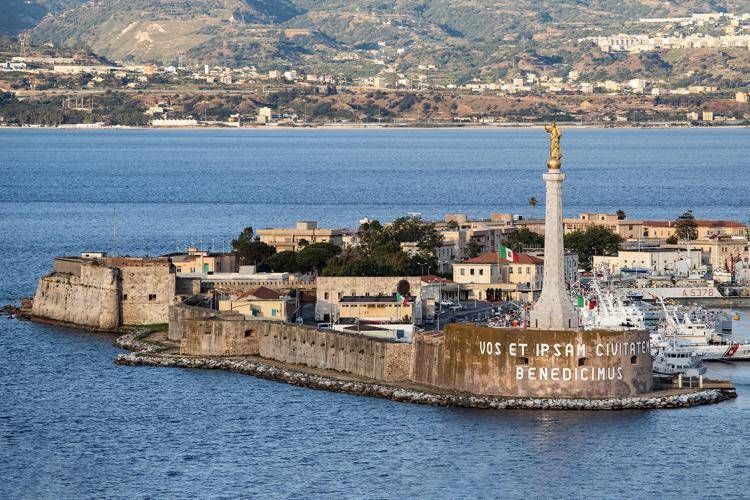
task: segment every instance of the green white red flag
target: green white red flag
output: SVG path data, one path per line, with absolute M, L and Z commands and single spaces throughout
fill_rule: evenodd
M 517 262 L 517 256 L 515 252 L 509 248 L 499 243 L 498 248 L 499 256 L 502 258 L 511 262 Z

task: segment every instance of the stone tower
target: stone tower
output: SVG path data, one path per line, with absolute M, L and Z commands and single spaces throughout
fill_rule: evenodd
M 579 325 L 578 314 L 566 290 L 564 274 L 563 215 L 562 204 L 562 186 L 565 176 L 560 170 L 561 165 L 560 132 L 555 123 L 544 128 L 551 135 L 550 158 L 547 164 L 548 170 L 543 176 L 546 186 L 544 264 L 542 294 L 535 304 L 530 316 L 530 328 L 558 330 L 565 329 L 578 329 Z

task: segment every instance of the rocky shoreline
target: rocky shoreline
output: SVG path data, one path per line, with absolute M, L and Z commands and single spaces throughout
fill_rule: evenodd
M 139 352 L 118 355 L 114 363 L 119 365 L 206 369 L 221 369 L 306 388 L 388 399 L 401 402 L 438 406 L 495 409 L 600 410 L 682 408 L 715 403 L 730 399 L 732 395 L 720 389 L 703 389 L 688 393 L 600 399 L 534 398 L 521 398 L 433 393 L 361 381 L 342 380 L 263 364 L 247 360 L 227 358 L 210 358 L 155 354 L 159 347 L 138 340 L 135 332 L 118 338 L 117 346 L 128 349 L 133 348 Z

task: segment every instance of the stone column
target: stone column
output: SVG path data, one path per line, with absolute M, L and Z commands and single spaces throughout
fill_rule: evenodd
M 565 287 L 564 260 L 562 194 L 562 186 L 565 175 L 558 170 L 550 168 L 547 173 L 543 175 L 546 185 L 545 232 L 543 279 L 543 286 L 541 296 L 534 306 L 530 316 L 530 328 L 555 330 L 566 329 L 575 329 L 579 328 L 578 314 L 570 299 Z

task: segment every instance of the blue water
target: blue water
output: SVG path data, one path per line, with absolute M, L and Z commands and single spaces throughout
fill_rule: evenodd
M 0 319 L 0 498 L 205 497 L 646 497 L 744 497 L 750 485 L 746 464 L 750 399 L 750 365 L 711 365 L 711 373 L 736 382 L 740 398 L 718 405 L 685 410 L 610 412 L 500 412 L 426 407 L 303 389 L 231 373 L 114 366 L 113 337 Z M 0 130 L 0 305 L 33 294 L 36 278 L 50 270 L 53 255 L 111 248 L 112 220 L 116 220 L 120 253 L 163 253 L 192 242 L 219 248 L 246 226 L 288 225 L 299 219 L 318 219 L 322 225 L 354 226 L 361 216 L 388 219 L 414 211 L 431 218 L 458 211 L 480 216 L 498 210 L 529 214 L 528 197 L 544 198 L 541 177 L 547 154 L 547 136 L 540 130 L 253 131 L 94 131 Z M 672 217 L 690 208 L 700 217 L 746 219 L 750 210 L 750 130 L 564 130 L 565 212 L 625 210 L 631 217 Z

